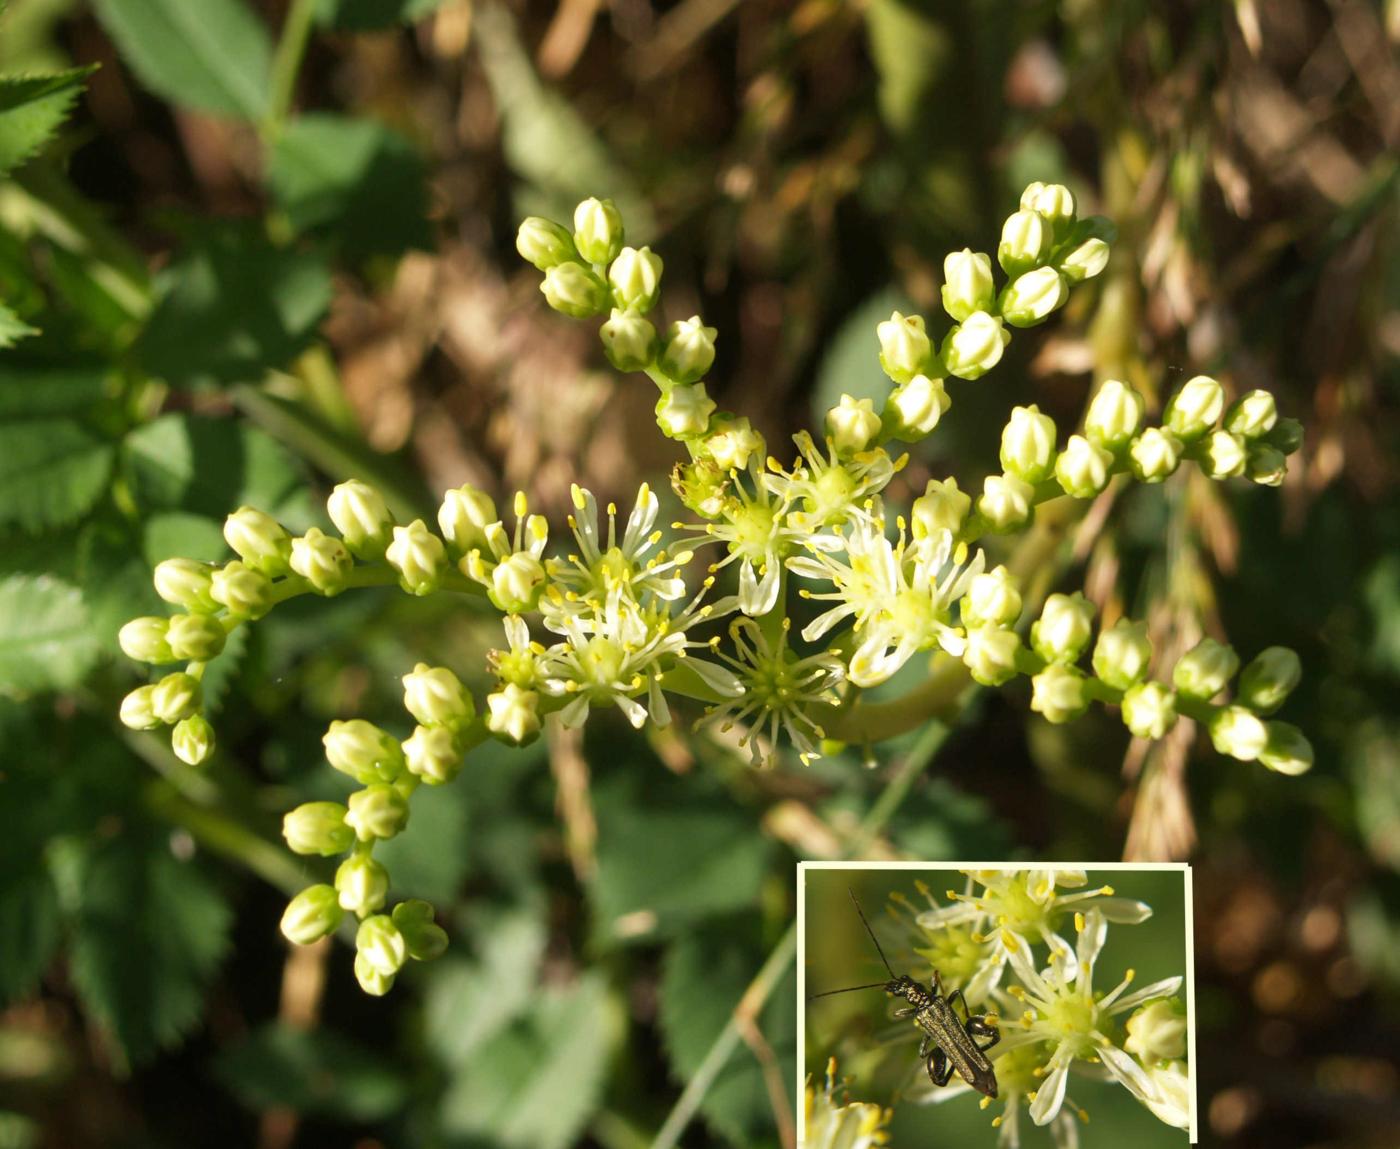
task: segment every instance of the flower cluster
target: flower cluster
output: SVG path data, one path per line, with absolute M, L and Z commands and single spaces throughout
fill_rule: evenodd
M 1005 224 L 995 256 L 966 250 L 947 256 L 942 301 L 951 323 L 940 336 L 921 316 L 896 313 L 877 327 L 878 357 L 892 384 L 882 403 L 847 395 L 827 414 L 821 438 L 800 431 L 785 463 L 745 417 L 718 409 L 704 379 L 715 363 L 716 331 L 696 316 L 659 324 L 663 262 L 651 249 L 626 246 L 623 221 L 609 200 L 580 203 L 571 228 L 533 217 L 519 227 L 518 251 L 544 275 L 541 290 L 550 307 L 575 318 L 599 317 L 604 355 L 621 371 L 645 373 L 657 387 L 656 423 L 684 451 L 671 482 L 686 515 L 667 532 L 658 526 L 661 499 L 644 483 L 626 517 L 576 486 L 566 533 L 533 512 L 523 492 L 502 515 L 490 493 L 468 485 L 446 492 L 436 514 L 400 524 L 376 489 L 356 479 L 339 484 L 326 500 L 328 527 L 293 536 L 267 513 L 246 506 L 228 517 L 224 535 L 236 558 L 220 565 L 173 558 L 155 570 L 156 590 L 181 613 L 134 620 L 121 630 L 122 649 L 141 662 L 184 665 L 129 694 L 121 720 L 138 730 L 172 725 L 174 752 L 193 765 L 209 759 L 215 735 L 201 708 L 200 680 L 231 632 L 297 595 L 333 596 L 351 587 L 395 586 L 414 596 L 450 591 L 480 596 L 501 614 L 503 642 L 487 659 L 493 681 L 479 712 L 452 670 L 420 666 L 405 678 L 407 707 L 418 725 L 403 741 L 359 719 L 333 724 L 325 739 L 330 763 L 365 787 L 344 806 L 317 802 L 288 816 L 287 841 L 302 853 L 351 853 L 334 882 L 294 901 L 285 931 L 297 941 L 324 935 L 349 911 L 362 918 L 361 982 L 382 991 L 405 959 L 434 948 L 406 940 L 417 926 L 384 913 L 388 877 L 372 855 L 374 843 L 402 831 L 415 787 L 451 781 L 471 747 L 487 737 L 518 745 L 537 737 L 547 716 L 575 726 L 600 709 L 617 709 L 634 726 L 668 724 L 674 704 L 700 708 L 715 733 L 733 732 L 756 766 L 771 764 L 788 744 L 805 764 L 828 743 L 887 736 L 856 721 L 858 697 L 922 655 L 956 665 L 987 686 L 1030 675 L 1033 708 L 1054 722 L 1076 717 L 1093 701 L 1119 706 L 1132 733 L 1160 738 L 1180 713 L 1204 722 L 1221 751 L 1292 774 L 1307 768 L 1312 752 L 1295 727 L 1266 720 L 1298 678 L 1297 658 L 1274 648 L 1243 671 L 1231 701 L 1216 701 L 1237 669 L 1229 648 L 1208 641 L 1186 655 L 1164 683 L 1147 679 L 1153 652 L 1141 625 L 1121 621 L 1099 633 L 1089 673 L 1077 665 L 1092 639 L 1093 609 L 1081 594 L 1052 596 L 1033 613 L 1013 575 L 987 561 L 978 541 L 1028 527 L 1038 504 L 1057 497 L 1091 498 L 1116 478 L 1160 481 L 1184 458 L 1217 479 L 1236 474 L 1275 483 L 1300 439 L 1297 424 L 1277 417 L 1270 396 L 1252 391 L 1226 408 L 1221 384 L 1194 378 L 1169 404 L 1160 427 L 1143 429 L 1145 402 L 1123 383 L 1104 382 L 1062 450 L 1055 422 L 1034 407 L 1015 408 L 1001 438 L 1001 466 L 974 500 L 952 477 L 933 481 L 902 515 L 888 489 L 908 460 L 896 447 L 933 434 L 951 407 L 950 381 L 976 381 L 996 367 L 1014 331 L 1041 323 L 1105 268 L 1113 229 L 1102 218 L 1080 218 L 1066 188 L 1033 183 Z M 793 622 L 803 598 L 821 608 Z
M 890 1111 L 879 1106 L 851 1100 L 838 1092 L 836 1061 L 833 1057 L 828 1061 L 823 1086 L 819 1089 L 809 1075 L 804 1092 L 803 1126 L 804 1132 L 802 1143 L 812 1149 L 871 1149 L 888 1144 L 887 1126 L 891 1115 Z
M 1129 969 L 1108 990 L 1094 988 L 1111 924 L 1138 924 L 1151 917 L 1151 906 L 1118 896 L 1108 887 L 1089 888 L 1083 870 L 967 871 L 965 888 L 940 903 L 921 882 L 917 884 L 923 907 L 903 895 L 892 896 L 891 910 L 905 945 L 900 961 L 925 982 L 938 970 L 945 992 L 961 988 L 972 1011 L 999 1013 L 1000 1041 L 989 1049 L 999 1088 L 994 1116 L 1002 1146 L 1019 1147 L 1022 1109 L 1034 1125 L 1050 1126 L 1059 1146 L 1077 1145 L 1075 1123 L 1088 1117 L 1070 1095 L 1071 1077 L 1118 1082 L 1163 1122 L 1185 1129 L 1190 1123 L 1190 1081 L 1187 1066 L 1187 1021 L 1180 977 L 1168 977 L 1129 993 L 1135 974 Z M 924 1103 L 940 1103 L 972 1091 L 956 1078 L 947 1088 L 929 1089 L 923 1081 L 910 1096 Z

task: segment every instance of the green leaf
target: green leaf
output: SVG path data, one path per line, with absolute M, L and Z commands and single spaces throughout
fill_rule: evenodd
M 377 1121 L 390 1116 L 404 1105 L 408 1091 L 406 1080 L 389 1060 L 343 1036 L 321 1029 L 307 1031 L 270 1023 L 218 1056 L 213 1072 L 247 1106 L 256 1110 L 283 1108 L 343 1121 Z
M 194 862 L 175 859 L 164 835 L 149 830 L 124 833 L 90 852 L 83 870 L 76 935 L 71 958 L 72 979 L 88 1012 L 107 1028 L 120 1049 L 133 1061 L 145 1060 L 159 1049 L 174 1044 L 196 1024 L 202 1012 L 205 992 L 227 947 L 231 913 L 222 895 Z
M 605 982 L 598 974 L 586 974 L 568 989 L 546 988 L 534 994 L 529 1014 L 485 1044 L 451 1079 L 438 1109 L 444 1133 L 450 1138 L 485 1142 L 502 1149 L 561 1149 L 577 1141 L 600 1101 L 610 1055 L 620 1035 L 623 1019 L 608 999 Z
M 31 992 L 50 961 L 59 941 L 60 929 L 57 895 L 47 871 L 31 855 L 26 859 L 9 859 L 0 874 L 0 937 L 6 939 L 0 949 L 0 1005 L 11 1003 Z
M 0 692 L 20 693 L 73 687 L 82 680 L 100 655 L 100 645 L 79 590 L 50 576 L 13 575 L 0 580 Z
M 737 930 L 709 929 L 692 932 L 671 946 L 665 957 L 661 990 L 660 1024 L 676 1078 L 686 1081 L 695 1073 L 764 960 L 761 948 L 745 942 Z M 758 1062 L 746 1045 L 739 1046 L 701 1101 L 701 1112 L 714 1130 L 742 1149 L 771 1136 L 775 1124 L 771 1098 Z M 796 974 L 791 968 L 770 996 L 758 1024 L 779 1062 L 781 1083 L 789 1092 L 794 1081 L 796 1049 Z
M 742 811 L 703 792 L 676 793 L 674 779 L 668 789 L 646 797 L 631 777 L 620 777 L 600 785 L 594 793 L 599 827 L 597 873 L 593 890 L 599 932 L 609 939 L 680 932 L 706 917 L 749 905 L 757 899 L 770 853 L 770 844 L 754 832 Z
M 320 228 L 352 258 L 400 254 L 408 248 L 430 248 L 433 232 L 426 218 L 427 195 L 425 167 L 416 149 L 406 138 L 375 121 L 320 114 L 300 117 L 287 125 L 273 146 L 267 178 L 274 198 L 298 233 Z
M 61 125 L 84 86 L 85 79 L 97 68 L 95 64 L 50 75 L 36 76 L 0 77 L 0 175 L 34 155 Z M 0 329 L 0 346 L 4 346 L 3 333 Z
M 156 282 L 157 305 L 136 347 L 146 370 L 178 387 L 207 383 L 257 382 L 267 370 L 284 366 L 310 343 L 331 299 L 331 282 L 325 263 L 313 253 L 274 248 L 260 230 L 253 225 L 231 224 L 207 228 Z
M 77 422 L 65 419 L 37 419 L 0 424 L 0 524 L 16 523 L 28 530 L 39 530 L 72 522 L 92 507 L 106 488 L 115 449 Z
M 56 415 L 80 415 L 88 412 L 109 395 L 109 368 L 100 364 L 66 363 L 62 364 L 28 363 L 8 356 L 0 366 L 0 419 L 29 418 Z
M 145 507 L 189 512 L 221 524 L 225 516 L 245 503 L 275 514 L 278 505 L 296 489 L 301 478 L 290 456 L 275 440 L 256 428 L 227 419 L 210 418 L 171 412 L 133 431 L 123 442 L 123 458 L 131 470 L 136 497 Z
M 121 57 L 146 87 L 177 106 L 257 120 L 265 114 L 269 105 L 272 46 L 266 27 L 241 0 L 93 0 L 98 17 L 120 51 Z
M 411 24 L 423 19 L 442 5 L 446 0 L 321 0 L 318 10 L 318 18 L 323 25 L 342 31 L 366 31 L 384 28 L 397 24 Z
M 37 329 L 20 320 L 10 309 L 0 303 L 0 349 L 9 349 L 22 339 L 40 333 Z

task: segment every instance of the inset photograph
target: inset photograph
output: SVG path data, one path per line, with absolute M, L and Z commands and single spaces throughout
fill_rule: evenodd
M 1196 1140 L 1190 870 L 1183 865 L 1032 868 L 1023 864 L 803 863 L 799 868 L 799 1044 L 803 1052 L 803 1145 L 810 1149 L 876 1145 L 1094 1149 L 1131 1143 L 1135 1149 L 1177 1149 Z

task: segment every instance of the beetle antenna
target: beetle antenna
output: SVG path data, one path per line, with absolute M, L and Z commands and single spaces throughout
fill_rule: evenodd
M 809 1001 L 824 997 L 847 992 L 872 988 L 882 988 L 888 984 L 884 982 L 878 982 L 864 985 L 829 991 L 825 991 L 821 993 L 811 995 L 806 999 Z
M 892 980 L 898 980 L 891 967 L 852 889 L 848 886 L 848 893 L 876 949 Z

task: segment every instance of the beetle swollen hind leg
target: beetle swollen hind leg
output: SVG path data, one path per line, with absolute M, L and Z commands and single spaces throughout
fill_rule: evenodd
M 1001 1035 L 998 1027 L 987 1021 L 984 1015 L 970 1015 L 965 1023 L 964 1028 L 969 1037 L 974 1039 L 978 1037 L 990 1038 L 985 1044 L 977 1045 L 978 1050 L 987 1051 L 999 1042 Z
M 953 1072 L 953 1067 L 946 1054 L 941 1048 L 934 1048 L 926 1060 L 926 1068 L 930 1079 L 934 1086 L 941 1087 L 948 1085 Z

